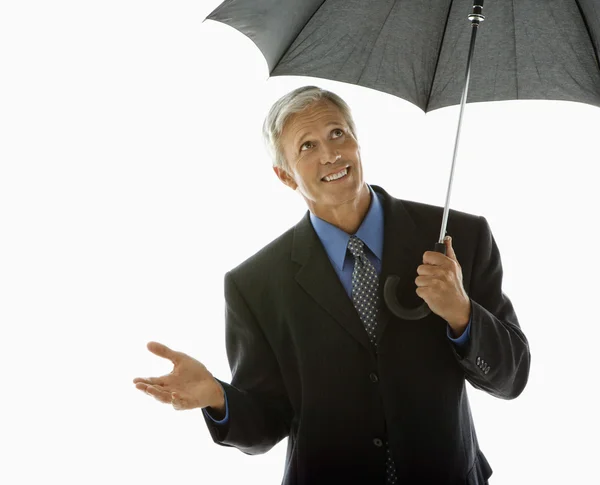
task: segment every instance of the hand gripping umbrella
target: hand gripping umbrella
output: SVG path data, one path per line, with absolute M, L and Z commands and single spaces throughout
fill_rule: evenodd
M 226 0 L 206 18 L 232 26 L 251 39 L 264 54 L 271 76 L 291 75 L 316 77 L 364 86 L 397 96 L 418 106 L 425 112 L 460 103 L 460 113 L 439 241 L 435 243 L 434 251 L 446 254 L 444 243 L 452 184 L 464 109 L 471 79 L 471 65 L 478 28 L 483 21 L 483 0 L 430 0 L 426 2 L 393 0 Z M 526 99 L 547 99 L 580 102 L 600 107 L 600 6 L 597 0 L 514 0 L 510 2 L 495 0 L 486 6 L 487 23 L 479 56 L 475 58 L 469 102 Z M 408 309 L 400 305 L 397 298 L 398 276 L 390 275 L 384 285 L 384 300 L 392 313 L 405 320 L 418 320 L 432 312 L 424 301 L 418 308 Z M 467 53 L 465 13 L 470 9 L 471 35 Z M 459 75 L 466 55 L 467 61 L 465 77 Z

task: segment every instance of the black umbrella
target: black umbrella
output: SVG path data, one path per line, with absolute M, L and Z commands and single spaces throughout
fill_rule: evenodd
M 482 32 L 477 56 L 473 56 L 477 31 L 483 20 L 483 0 L 292 0 L 226 0 L 206 18 L 227 24 L 249 37 L 264 54 L 271 76 L 291 75 L 316 77 L 363 86 L 394 95 L 413 103 L 425 112 L 457 104 L 461 105 L 452 165 L 439 239 L 433 250 L 446 254 L 444 242 L 452 183 L 464 108 L 468 96 L 469 102 L 527 99 L 565 100 L 600 106 L 600 2 L 596 0 L 534 0 L 490 1 L 486 8 L 487 21 Z M 419 308 L 407 309 L 399 305 L 396 293 L 399 278 L 391 274 L 384 284 L 384 299 L 390 310 L 398 317 L 409 320 L 422 318 L 431 312 L 425 302 Z M 467 17 L 473 28 L 467 29 Z

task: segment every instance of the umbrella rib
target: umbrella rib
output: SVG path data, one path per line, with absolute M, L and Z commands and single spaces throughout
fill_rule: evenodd
M 513 30 L 514 48 L 515 70 L 516 97 L 517 101 L 519 98 L 519 94 L 518 63 L 517 48 L 516 25 L 515 16 L 515 9 L 514 0 L 512 0 L 512 9 L 511 9 L 513 20 Z
M 322 0 L 320 5 L 315 9 L 311 15 L 304 24 L 304 28 L 301 29 L 290 43 L 288 47 L 282 54 L 275 64 L 274 71 L 276 67 L 277 68 L 284 57 L 288 56 L 287 62 L 296 58 L 300 56 L 307 50 L 314 47 L 315 43 L 306 43 L 311 37 L 310 33 L 306 35 L 306 39 L 298 44 L 295 49 L 299 49 L 304 42 L 307 45 L 294 55 L 291 54 L 290 50 L 292 46 L 298 39 L 306 27 L 315 16 L 324 4 L 326 0 Z M 336 47 L 334 46 L 332 49 Z
M 380 37 L 381 33 L 381 32 L 385 26 L 391 13 L 391 12 L 396 4 L 396 2 L 394 2 L 389 10 L 385 20 L 382 22 L 381 27 L 376 37 L 376 38 L 372 44 L 372 46 L 371 50 L 367 59 L 371 58 L 371 54 L 375 48 L 375 46 Z M 360 83 L 360 80 L 367 66 L 368 62 L 365 62 L 363 67 L 357 79 L 357 83 Z
M 579 12 L 582 21 L 586 29 L 591 46 L 596 59 L 597 65 L 600 69 L 600 61 L 599 54 L 596 49 L 593 37 L 591 33 L 589 25 L 583 12 L 580 4 L 580 0 L 576 0 L 575 3 Z M 595 10 L 595 7 L 593 3 L 591 3 L 591 8 Z
M 425 113 L 427 113 L 429 107 L 431 96 L 432 91 L 436 76 L 437 72 L 438 63 L 441 56 L 441 53 L 449 18 L 451 10 L 452 10 L 453 0 L 451 0 L 448 9 L 447 16 L 444 27 L 440 42 L 438 49 L 438 55 L 436 61 L 430 86 L 429 91 L 427 94 L 427 103 L 425 107 Z

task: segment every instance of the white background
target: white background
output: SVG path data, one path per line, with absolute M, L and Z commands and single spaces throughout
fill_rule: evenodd
M 0 394 L 1 482 L 13 484 L 245 483 L 280 484 L 287 439 L 263 456 L 252 456 L 213 444 L 200 410 L 177 411 L 134 388 L 132 378 L 165 375 L 173 365 L 147 351 L 146 343 L 155 340 L 200 359 L 214 375 L 229 382 L 231 376 L 225 353 L 223 275 L 300 220 L 306 210 L 303 199 L 276 179 L 261 139 L 261 124 L 272 102 L 296 87 L 311 83 L 335 91 L 351 105 L 356 120 L 366 180 L 400 198 L 444 206 L 459 106 L 425 114 L 399 98 L 357 87 L 308 78 L 268 78 L 266 63 L 251 41 L 227 26 L 203 20 L 221 1 L 107 1 L 102 2 L 4 2 L 0 21 L 0 302 L 2 384 Z M 544 101 L 467 104 L 450 207 L 486 217 L 500 248 L 504 270 L 503 289 L 513 303 L 531 347 L 532 365 L 528 386 L 518 400 L 502 401 L 468 386 L 479 442 L 494 471 L 491 485 L 580 483 L 597 475 L 598 398 L 596 393 L 598 333 L 598 144 L 599 109 L 584 104 Z

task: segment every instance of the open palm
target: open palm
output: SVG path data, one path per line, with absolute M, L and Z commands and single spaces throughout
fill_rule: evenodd
M 185 409 L 202 408 L 210 406 L 218 406 L 220 402 L 220 386 L 213 376 L 201 362 L 184 353 L 172 350 L 166 346 L 157 342 L 149 342 L 146 347 L 156 355 L 170 360 L 174 365 L 173 370 L 168 374 L 160 377 L 136 378 L 133 381 L 137 389 L 144 391 L 158 400 L 165 403 L 172 404 L 177 409 Z

